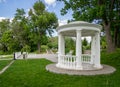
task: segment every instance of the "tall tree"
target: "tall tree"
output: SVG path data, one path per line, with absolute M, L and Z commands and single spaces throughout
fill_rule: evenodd
M 56 15 L 53 13 L 47 12 L 45 9 L 45 5 L 42 3 L 44 2 L 38 1 L 34 4 L 33 9 L 30 9 L 29 14 L 29 20 L 31 28 L 31 37 L 37 45 L 38 46 L 38 50 L 40 53 L 40 49 L 45 37 L 46 37 L 46 34 L 50 34 L 50 36 L 53 32 L 53 28 L 54 30 L 58 24 Z
M 25 44 L 29 44 L 29 42 L 30 38 L 29 40 L 29 34 L 30 30 L 28 24 L 28 20 L 26 16 L 25 17 L 26 14 L 24 10 L 25 9 L 17 9 L 16 12 L 15 16 L 12 22 L 12 26 L 13 34 L 14 39 L 19 42 L 19 47 L 21 47 L 21 49 L 25 46 L 27 45 Z
M 59 1 L 63 1 L 65 4 L 64 8 L 62 8 L 61 13 L 63 15 L 65 15 L 71 8 L 73 12 L 73 18 L 76 20 L 83 20 L 91 22 L 94 20 L 102 20 L 102 24 L 104 28 L 106 35 L 106 40 L 108 45 L 107 46 L 107 51 L 110 52 L 114 51 L 115 49 L 116 42 L 117 43 L 119 43 L 118 37 L 120 40 L 120 34 L 119 36 L 120 30 L 119 26 L 120 24 L 120 1 L 118 0 L 57 0 Z M 112 32 L 111 34 L 112 29 L 113 27 L 114 37 L 113 39 L 112 34 Z M 118 25 L 115 25 L 116 23 Z M 114 24 L 114 27 L 111 26 L 113 26 Z

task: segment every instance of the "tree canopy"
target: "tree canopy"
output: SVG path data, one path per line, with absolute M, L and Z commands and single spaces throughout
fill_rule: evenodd
M 45 6 L 42 1 L 38 1 L 34 3 L 33 8 L 31 8 L 27 14 L 24 10 L 25 9 L 21 9 L 17 8 L 16 11 L 15 15 L 12 21 L 11 21 L 8 19 L 7 19 L 0 21 L 0 49 L 4 50 L 3 51 L 3 52 L 7 52 L 11 53 L 17 51 L 34 51 L 38 49 L 40 53 L 41 44 L 42 45 L 46 45 L 48 41 L 48 33 L 51 37 L 54 29 L 56 28 L 58 24 L 58 20 L 55 14 L 56 13 L 46 11 L 45 8 Z M 28 16 L 25 15 L 28 14 Z
M 29 20 L 31 23 L 30 27 L 31 25 L 31 32 L 33 35 L 34 43 L 35 41 L 38 45 L 38 49 L 40 53 L 40 48 L 42 44 L 42 43 L 44 40 L 46 36 L 46 34 L 52 35 L 51 34 L 53 33 L 53 29 L 55 29 L 56 28 L 58 24 L 56 15 L 53 13 L 48 12 L 45 10 L 45 6 L 42 2 L 38 1 L 34 4 L 33 9 L 30 9 L 29 14 Z
M 106 36 L 107 46 L 108 52 L 111 52 L 115 50 L 115 46 L 118 47 L 119 47 L 120 43 L 119 38 L 120 40 L 120 27 L 119 29 L 120 25 L 120 1 L 118 0 L 57 0 L 60 1 L 64 2 L 65 5 L 64 8 L 61 9 L 61 14 L 64 15 L 70 10 L 74 11 L 73 12 L 72 17 L 73 15 L 74 20 L 82 20 L 90 22 L 93 22 L 94 20 L 98 20 L 98 23 L 101 23 L 103 25 Z

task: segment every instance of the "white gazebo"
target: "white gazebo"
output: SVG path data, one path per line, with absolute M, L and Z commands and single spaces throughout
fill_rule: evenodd
M 75 21 L 77 22 L 72 22 L 68 24 L 61 26 L 60 25 L 57 29 L 58 33 L 58 62 L 56 65 L 57 67 L 66 69 L 77 70 L 94 70 L 103 68 L 101 64 L 100 63 L 100 32 L 102 28 L 102 26 L 101 25 L 95 24 L 90 23 L 81 21 Z M 65 36 L 76 37 L 76 55 L 65 55 Z M 85 36 L 90 36 L 91 38 L 91 54 L 82 54 L 82 43 L 81 38 L 83 37 L 87 37 Z

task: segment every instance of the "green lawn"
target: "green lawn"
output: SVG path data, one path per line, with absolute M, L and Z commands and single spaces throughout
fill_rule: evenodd
M 45 70 L 45 67 L 46 65 L 51 63 L 50 61 L 43 59 L 20 60 L 16 60 L 11 66 L 11 67 L 7 69 L 4 73 L 0 75 L 0 87 L 120 87 L 119 82 L 120 84 L 120 51 L 119 51 L 116 53 L 108 54 L 102 53 L 102 63 L 107 64 L 108 64 L 115 67 L 118 70 L 115 73 L 107 75 L 89 76 L 73 76 L 57 74 L 52 73 Z
M 12 61 L 10 60 L 0 60 L 0 70 L 1 70 Z
M 13 58 L 13 55 L 0 55 L 0 59 L 9 59 Z

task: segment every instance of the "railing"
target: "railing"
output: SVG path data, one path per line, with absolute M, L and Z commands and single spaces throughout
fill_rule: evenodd
M 76 67 L 76 56 L 65 55 L 61 55 L 60 57 L 60 61 L 59 61 L 61 66 L 64 68 L 71 68 Z
M 64 55 L 60 55 L 59 58 L 58 63 L 59 61 L 59 67 L 71 69 L 75 69 L 77 65 L 77 60 L 76 62 L 77 57 L 76 56 Z M 82 54 L 81 59 L 82 63 L 91 63 L 91 55 L 89 54 Z
M 82 63 L 91 63 L 91 55 L 89 54 L 82 54 Z

